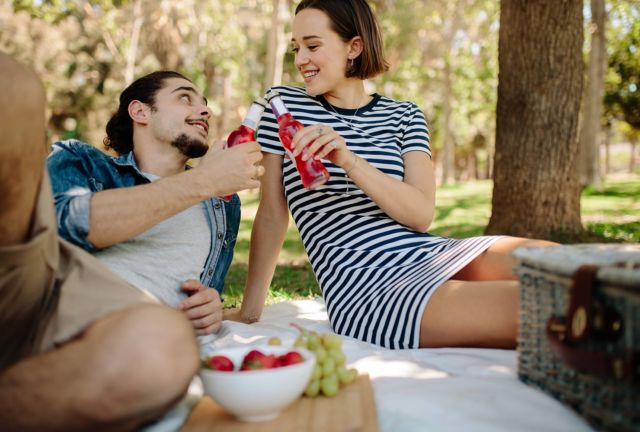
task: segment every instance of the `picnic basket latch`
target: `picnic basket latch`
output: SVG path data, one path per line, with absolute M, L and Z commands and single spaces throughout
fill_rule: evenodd
M 589 339 L 613 342 L 619 338 L 623 330 L 623 320 L 619 313 L 613 308 L 604 304 L 596 298 L 595 289 L 597 266 L 589 265 L 583 265 L 574 273 L 569 293 L 569 302 L 566 317 L 552 316 L 547 323 L 547 338 L 553 351 L 571 368 L 587 373 L 603 377 L 613 377 L 619 379 L 630 379 L 635 380 L 640 377 L 640 364 L 638 352 L 626 352 L 621 355 L 616 355 L 606 352 L 592 351 L 580 346 Z

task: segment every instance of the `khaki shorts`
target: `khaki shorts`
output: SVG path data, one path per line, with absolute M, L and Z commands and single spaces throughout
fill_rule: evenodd
M 66 242 L 58 237 L 50 183 L 45 170 L 37 202 L 29 239 L 23 244 L 0 248 L 0 371 L 23 358 L 36 353 L 46 351 L 79 335 L 93 322 L 108 314 L 137 304 L 156 303 L 153 299 L 113 274 L 96 259 L 81 249 Z

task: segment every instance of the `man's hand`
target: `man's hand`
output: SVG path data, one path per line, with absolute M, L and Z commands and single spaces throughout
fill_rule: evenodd
M 228 149 L 223 149 L 223 141 L 215 141 L 195 169 L 202 177 L 205 187 L 214 188 L 216 196 L 225 196 L 246 189 L 252 189 L 261 187 L 258 179 L 264 172 L 264 167 L 259 164 L 262 157 L 260 146 L 255 142 L 247 142 Z
M 217 291 L 214 289 L 206 287 L 196 280 L 187 280 L 181 284 L 181 290 L 190 295 L 177 306 L 177 309 L 184 312 L 190 320 L 196 331 L 196 335 L 205 335 L 210 334 L 219 329 L 222 321 L 222 303 Z

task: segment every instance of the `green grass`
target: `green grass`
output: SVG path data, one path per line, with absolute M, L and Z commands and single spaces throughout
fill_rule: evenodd
M 583 225 L 587 231 L 585 241 L 629 242 L 640 243 L 640 177 L 631 179 L 621 179 L 609 180 L 600 191 L 589 187 L 583 192 L 581 203 Z M 437 197 L 437 210 L 435 219 L 430 230 L 431 233 L 449 237 L 460 238 L 483 234 L 491 214 L 490 204 L 492 184 L 489 180 L 439 187 Z M 274 276 L 267 301 L 269 303 L 293 299 L 312 298 L 321 294 L 313 273 L 309 264 L 296 227 L 291 220 L 279 260 L 279 264 Z M 257 191 L 241 193 L 242 203 L 242 218 L 233 263 L 225 281 L 225 307 L 236 307 L 241 303 L 247 272 L 248 255 L 252 222 L 256 212 L 259 198 Z

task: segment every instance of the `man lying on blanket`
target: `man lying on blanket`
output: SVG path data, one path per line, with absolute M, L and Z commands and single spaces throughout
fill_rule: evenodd
M 105 146 L 120 155 L 114 158 L 93 147 L 74 140 L 55 143 L 47 162 L 54 193 L 59 232 L 62 237 L 92 253 L 111 269 L 135 286 L 153 295 L 163 302 L 186 313 L 204 345 L 222 322 L 222 307 L 219 295 L 231 260 L 240 218 L 240 202 L 236 194 L 229 203 L 218 199 L 243 189 L 260 187 L 258 179 L 264 169 L 256 163 L 262 158 L 258 144 L 250 143 L 223 151 L 221 141 L 208 148 L 208 123 L 211 113 L 206 100 L 190 80 L 175 72 L 161 71 L 140 78 L 122 92 L 118 109 L 106 126 Z M 187 169 L 188 159 L 200 157 L 201 161 L 194 169 Z

